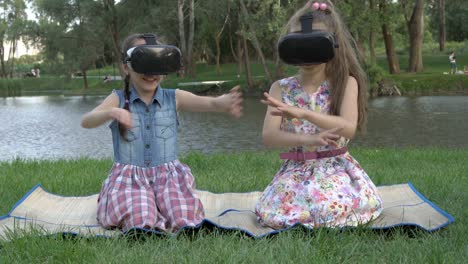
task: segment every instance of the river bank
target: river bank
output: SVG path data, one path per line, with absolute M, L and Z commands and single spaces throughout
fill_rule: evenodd
M 82 95 L 107 95 L 114 89 L 120 89 L 123 85 L 121 80 L 115 80 L 104 82 L 103 78 L 89 78 L 87 90 L 83 88 L 83 80 L 79 78 L 68 79 L 60 77 L 25 78 L 19 79 L 0 79 L 0 97 L 19 96 L 54 95 L 63 95 L 67 96 Z M 383 78 L 395 85 L 403 96 L 434 95 L 439 95 L 468 94 L 468 74 L 461 74 L 451 75 L 435 73 L 429 73 L 409 74 L 387 75 Z M 190 91 L 197 94 L 204 95 L 214 95 L 224 93 L 228 91 L 236 85 L 240 85 L 245 95 L 255 97 L 261 96 L 263 92 L 269 90 L 271 83 L 262 76 L 255 76 L 253 86 L 247 89 L 248 85 L 243 77 L 225 78 L 211 76 L 206 79 L 195 79 L 180 78 L 176 76 L 168 76 L 162 84 L 162 87 L 169 88 L 178 88 Z M 378 84 L 371 84 L 369 91 L 370 96 L 375 96 Z

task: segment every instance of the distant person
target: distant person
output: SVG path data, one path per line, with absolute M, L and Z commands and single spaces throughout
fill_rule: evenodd
M 40 78 L 40 70 L 41 69 L 37 68 L 35 70 L 35 76 L 38 78 Z
M 31 75 L 32 77 L 36 77 L 36 73 L 35 69 L 31 69 Z
M 194 178 L 189 167 L 179 160 L 177 148 L 178 111 L 203 112 L 225 112 L 239 118 L 242 114 L 241 97 L 238 86 L 231 89 L 230 93 L 215 97 L 197 96 L 187 91 L 176 89 L 164 89 L 160 87 L 164 75 L 178 70 L 180 60 L 176 53 L 175 47 L 167 45 L 163 47 L 174 54 L 172 62 L 162 64 L 156 53 L 147 51 L 153 49 L 155 45 L 160 43 L 154 34 L 134 34 L 127 37 L 122 46 L 125 77 L 123 90 L 115 90 L 97 107 L 83 116 L 81 125 L 85 128 L 94 128 L 110 121 L 114 153 L 114 164 L 99 193 L 97 214 L 98 222 L 105 228 L 118 228 L 125 232 L 135 228 L 154 229 L 170 232 L 174 232 L 185 226 L 197 226 L 205 217 L 203 205 L 196 194 Z M 143 65 L 137 64 L 141 59 L 145 56 Z
M 261 224 L 277 229 L 290 227 L 299 223 L 311 228 L 355 226 L 364 224 L 378 217 L 382 211 L 382 199 L 375 185 L 361 166 L 351 155 L 347 149 L 348 142 L 365 123 L 366 118 L 367 86 L 366 75 L 359 62 L 356 52 L 352 47 L 353 39 L 329 0 L 318 3 L 310 1 L 294 14 L 285 27 L 289 33 L 280 40 L 278 47 L 279 54 L 284 62 L 300 67 L 297 75 L 279 80 L 272 84 L 269 94 L 265 93 L 265 98 L 262 102 L 268 105 L 263 127 L 263 140 L 269 147 L 289 148 L 289 152 L 279 154 L 284 161 L 281 167 L 260 197 L 255 209 L 256 214 Z M 297 41 L 303 46 L 314 45 L 309 52 L 297 52 Z M 317 44 L 321 37 L 332 41 Z M 286 42 L 288 37 L 295 42 Z M 328 52 L 316 52 L 317 49 Z
M 454 51 L 452 51 L 449 56 L 450 66 L 450 74 L 456 74 L 457 72 L 456 56 Z
M 111 81 L 112 81 L 112 77 L 108 75 L 106 75 L 103 80 L 103 83 L 107 83 Z

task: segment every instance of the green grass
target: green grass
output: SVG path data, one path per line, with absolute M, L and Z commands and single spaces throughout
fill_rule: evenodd
M 438 53 L 438 54 L 427 55 L 423 55 L 423 68 L 424 66 L 423 74 L 442 74 L 445 72 L 449 73 L 450 67 L 448 58 L 448 54 L 441 53 L 443 54 Z M 457 54 L 457 62 L 458 70 L 463 70 L 464 65 L 468 66 L 468 52 L 461 54 Z M 408 55 L 400 55 L 398 57 L 400 65 L 400 69 L 403 74 L 408 66 L 409 59 Z M 378 56 L 377 60 L 377 64 L 381 67 L 388 71 L 388 64 L 386 56 Z
M 0 241 L 0 263 L 22 262 L 59 263 L 134 263 L 138 262 L 179 263 L 196 262 L 217 263 L 222 262 L 241 263 L 299 263 L 303 262 L 328 263 L 354 263 L 358 262 L 375 263 L 462 263 L 468 256 L 468 249 L 466 244 L 468 211 L 465 207 L 468 201 L 468 150 L 428 149 L 369 149 L 360 148 L 350 151 L 377 185 L 393 184 L 411 181 L 420 192 L 440 207 L 455 217 L 455 223 L 437 232 L 408 231 L 398 228 L 384 234 L 368 230 L 338 231 L 320 229 L 309 233 L 298 229 L 279 234 L 271 238 L 251 239 L 239 233 L 203 230 L 193 235 L 183 234 L 175 238 L 149 237 L 145 240 L 89 238 L 64 238 L 60 236 L 42 237 L 33 234 L 8 242 Z M 87 195 L 99 192 L 101 184 L 107 174 L 112 162 L 108 160 L 97 160 L 82 159 L 69 161 L 24 161 L 0 162 L 0 215 L 7 214 L 13 205 L 31 188 L 39 181 L 48 191 L 62 195 Z M 215 192 L 243 192 L 261 190 L 268 184 L 280 165 L 276 152 L 221 154 L 205 155 L 194 153 L 181 159 L 191 167 L 199 189 Z

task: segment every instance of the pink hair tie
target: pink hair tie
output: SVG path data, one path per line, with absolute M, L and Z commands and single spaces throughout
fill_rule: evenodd
M 128 105 L 129 101 L 128 98 L 127 100 L 126 98 L 125 103 L 127 103 Z
M 327 5 L 326 3 L 322 3 L 314 2 L 312 5 L 312 9 L 315 10 L 319 10 L 319 9 L 323 11 L 325 11 L 327 9 Z

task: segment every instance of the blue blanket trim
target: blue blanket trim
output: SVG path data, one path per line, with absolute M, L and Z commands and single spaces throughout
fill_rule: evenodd
M 135 231 L 140 231 L 145 233 L 159 235 L 169 237 L 175 237 L 180 233 L 189 230 L 196 230 L 201 228 L 206 225 L 216 227 L 224 230 L 241 232 L 249 237 L 260 238 L 273 235 L 290 230 L 298 226 L 301 226 L 306 229 L 311 231 L 314 228 L 310 228 L 299 223 L 293 225 L 286 228 L 275 230 L 259 236 L 257 236 L 247 230 L 239 228 L 223 227 L 205 218 L 201 223 L 195 226 L 184 226 L 175 233 L 168 233 L 150 229 L 136 228 L 130 230 L 126 232 L 120 232 L 123 236 Z M 441 209 L 425 197 L 415 188 L 411 182 L 407 182 L 407 185 L 425 202 L 448 219 L 446 223 L 432 229 L 428 229 L 414 223 L 401 223 L 394 225 L 382 227 L 371 227 L 372 230 L 386 230 L 401 226 L 410 226 L 417 227 L 428 232 L 436 231 L 454 222 L 454 217 Z M 38 188 L 41 188 L 48 193 L 52 194 L 44 189 L 40 183 L 38 183 L 19 200 L 13 207 L 8 214 L 4 216 L 0 216 L 0 220 L 12 217 L 12 218 L 24 220 L 30 220 L 23 217 L 11 216 L 11 213 L 26 199 Z M 87 237 L 111 237 L 104 235 L 97 235 L 87 236 L 74 232 L 59 232 L 61 233 L 49 234 L 51 236 L 59 234 Z M 228 209 L 217 216 L 221 216 L 230 212 L 241 212 L 240 210 L 232 209 Z M 78 226 L 93 228 L 100 226 L 98 225 L 80 225 Z M 356 227 L 342 227 L 341 230 L 347 229 Z M 54 194 L 53 195 L 64 197 L 71 197 Z M 51 225 L 55 223 L 47 223 Z M 390 184 L 385 186 L 391 186 Z M 40 221 L 46 223 L 48 222 L 42 221 Z M 68 226 L 74 226 L 73 224 Z

